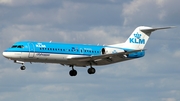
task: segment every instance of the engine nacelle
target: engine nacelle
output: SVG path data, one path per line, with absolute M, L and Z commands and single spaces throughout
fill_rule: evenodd
M 122 49 L 114 48 L 108 47 L 104 47 L 103 49 L 102 47 L 101 54 L 109 54 L 121 52 L 126 52 Z

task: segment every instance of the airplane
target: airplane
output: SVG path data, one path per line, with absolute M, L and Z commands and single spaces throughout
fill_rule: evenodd
M 138 26 L 133 32 L 130 36 L 124 43 L 120 43 L 111 45 L 95 45 L 79 44 L 75 44 L 52 42 L 48 42 L 26 41 L 20 41 L 13 44 L 12 47 L 8 48 L 2 53 L 5 58 L 15 61 L 13 62 L 16 63 L 23 65 L 19 68 L 24 71 L 26 68 L 24 65 L 25 62 L 36 63 L 36 62 L 41 63 L 57 63 L 62 65 L 66 65 L 72 68 L 69 72 L 70 77 L 71 76 L 76 76 L 77 72 L 74 68 L 74 66 L 79 67 L 83 67 L 90 66 L 90 68 L 86 71 L 90 74 L 94 74 L 97 70 L 91 66 L 98 66 L 111 64 L 139 58 L 143 57 L 145 54 L 145 50 L 144 48 L 152 32 L 157 30 L 173 28 L 171 27 L 158 27 L 156 28 L 144 26 Z

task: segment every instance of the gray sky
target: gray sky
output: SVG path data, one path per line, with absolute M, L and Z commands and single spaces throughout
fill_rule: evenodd
M 97 71 L 95 75 L 89 75 L 87 72 L 87 68 L 75 68 L 78 72 L 77 77 L 70 77 L 69 72 L 70 68 L 66 66 L 62 66 L 57 64 L 40 64 L 36 63 L 32 64 L 28 63 L 25 64 L 27 68 L 24 72 L 19 69 L 20 65 L 6 59 L 2 55 L 0 58 L 0 100 L 3 101 L 79 101 L 137 101 L 180 101 L 180 69 L 179 65 L 180 55 L 180 48 L 178 47 L 180 43 L 179 26 L 180 28 L 180 13 L 179 0 L 0 0 L 0 51 L 1 53 L 15 42 L 23 40 L 48 41 L 74 43 L 101 44 L 114 44 L 122 42 L 126 40 L 136 27 L 142 25 L 155 27 L 176 26 L 176 28 L 154 32 L 150 38 L 146 47 L 146 56 L 140 59 L 123 62 L 105 66 L 94 66 Z

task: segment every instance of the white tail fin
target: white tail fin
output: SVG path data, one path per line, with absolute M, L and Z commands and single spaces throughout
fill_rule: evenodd
M 151 34 L 151 32 L 155 31 L 156 30 L 164 29 L 173 28 L 171 27 L 167 27 L 155 28 L 143 26 L 139 26 L 141 27 L 137 27 L 126 41 L 124 44 L 124 47 L 132 49 L 144 49 L 145 46 Z

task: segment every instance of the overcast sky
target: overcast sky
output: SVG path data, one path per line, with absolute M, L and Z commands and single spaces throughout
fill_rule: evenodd
M 145 57 L 138 59 L 114 64 L 105 66 L 94 66 L 97 71 L 95 75 L 89 75 L 86 68 L 74 67 L 78 72 L 77 77 L 70 77 L 68 71 L 72 69 L 67 66 L 62 66 L 58 64 L 51 64 L 27 63 L 25 64 L 27 68 L 24 72 L 19 69 L 21 65 L 13 63 L 13 61 L 8 60 L 1 56 L 0 59 L 0 101 L 180 101 L 180 36 L 179 32 L 180 22 L 180 0 L 0 0 L 0 51 L 1 53 L 15 42 L 23 40 L 48 41 L 74 43 L 99 44 L 114 44 L 124 42 L 129 36 L 135 28 L 142 25 L 154 27 L 176 26 L 176 28 L 165 30 L 157 31 L 153 33 L 145 48 L 147 49 Z

